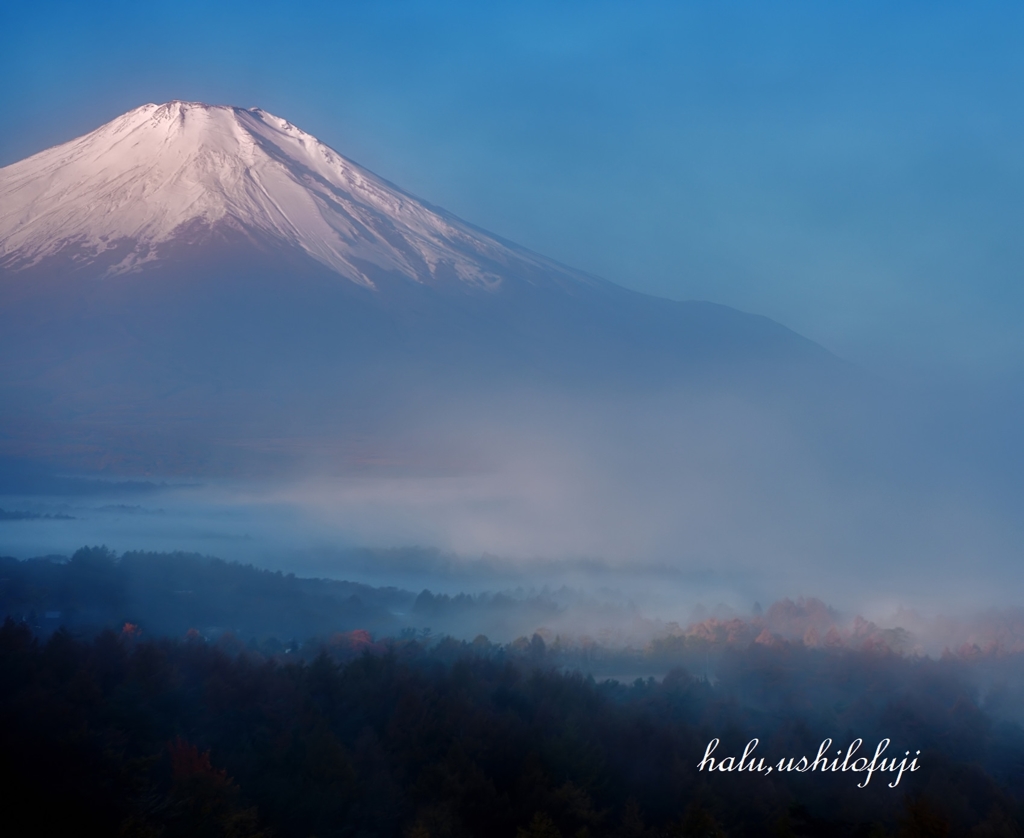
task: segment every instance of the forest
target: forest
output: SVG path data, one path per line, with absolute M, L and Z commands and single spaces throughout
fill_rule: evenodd
M 129 836 L 340 836 L 566 838 L 693 836 L 1019 836 L 1024 818 L 1024 738 L 1020 652 L 913 654 L 879 642 L 813 645 L 742 637 L 723 645 L 705 630 L 653 643 L 643 650 L 584 649 L 535 634 L 507 644 L 414 631 L 353 628 L 352 621 L 421 603 L 403 592 L 324 585 L 226 564 L 184 561 L 182 574 L 215 574 L 227 610 L 260 594 L 267 623 L 311 631 L 299 641 L 186 628 L 189 614 L 135 611 L 151 620 L 129 621 L 132 554 L 116 559 L 105 551 L 81 551 L 70 562 L 2 563 L 4 622 L 0 631 L 0 767 L 6 780 L 5 835 L 94 834 Z M 833 754 L 860 739 L 868 757 L 887 739 L 890 755 L 917 759 L 915 771 L 877 773 L 865 787 L 862 773 L 779 767 L 813 760 L 827 738 Z M 702 759 L 717 738 L 716 759 L 738 758 L 755 738 L 756 756 L 777 771 L 702 771 Z M 594 660 L 626 667 L 645 665 L 658 677 L 594 678 Z M 61 606 L 70 625 L 47 628 L 34 625 L 26 608 Z M 427 612 L 454 599 L 430 596 Z M 291 612 L 308 614 L 306 624 L 288 623 Z M 216 616 L 210 602 L 191 615 Z

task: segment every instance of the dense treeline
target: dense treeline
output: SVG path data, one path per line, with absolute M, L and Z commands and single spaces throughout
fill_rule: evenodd
M 411 610 L 415 595 L 392 588 L 377 588 L 350 582 L 303 578 L 194 554 L 131 552 L 118 556 L 105 548 L 81 548 L 69 559 L 49 557 L 24 561 L 0 556 L 0 614 L 28 622 L 39 633 L 54 629 L 59 625 L 85 630 L 120 627 L 126 621 L 139 625 L 148 636 L 165 635 L 182 636 L 191 629 L 212 635 L 226 630 L 262 640 L 274 637 L 283 642 L 331 632 L 365 629 L 385 634 L 400 632 L 401 624 L 393 612 Z
M 191 553 L 125 552 L 119 556 L 104 547 L 78 549 L 70 558 L 56 556 L 25 560 L 0 556 L 0 616 L 28 622 L 37 633 L 47 633 L 61 625 L 82 631 L 121 627 L 125 621 L 139 625 L 146 636 L 182 636 L 192 628 L 211 638 L 225 631 L 257 641 L 294 645 L 311 637 L 338 631 L 367 630 L 379 635 L 397 635 L 404 631 L 475 636 L 478 632 L 511 639 L 557 618 L 563 608 L 546 596 L 493 594 L 455 595 L 421 593 L 322 578 L 305 578 Z M 384 562 L 421 557 L 414 551 L 377 551 L 369 557 Z
M 142 641 L 129 630 L 81 640 L 61 630 L 43 640 L 10 619 L 0 629 L 0 767 L 6 780 L 5 834 L 96 834 L 134 836 L 492 836 L 502 838 L 806 835 L 834 836 L 1019 835 L 1024 797 L 1024 731 L 986 712 L 958 661 L 913 660 L 864 652 L 831 653 L 755 646 L 732 652 L 717 684 L 676 669 L 662 681 L 602 682 L 554 668 L 542 639 L 518 647 L 438 641 L 427 647 L 418 641 L 330 645 L 304 659 L 251 653 L 227 637 L 215 645 L 199 639 Z M 737 755 L 755 735 L 765 758 L 812 757 L 826 735 L 844 748 L 857 735 L 869 744 L 890 736 L 895 750 L 921 750 L 920 769 L 890 789 L 891 776 L 876 776 L 866 788 L 856 788 L 863 776 L 838 773 L 706 773 L 697 769 L 710 739 L 721 738 L 720 756 Z M 842 699 L 823 708 L 808 694 L 826 681 Z

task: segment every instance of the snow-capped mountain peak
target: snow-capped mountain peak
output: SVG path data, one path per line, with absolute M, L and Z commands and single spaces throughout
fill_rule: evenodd
M 354 282 L 373 287 L 376 277 L 398 275 L 424 284 L 450 280 L 486 288 L 498 287 L 511 264 L 552 267 L 546 260 L 508 246 L 419 201 L 347 159 L 287 121 L 262 110 L 174 101 L 162 105 L 148 104 L 131 111 L 84 136 L 52 148 L 0 170 L 0 266 L 16 271 L 64 253 L 81 263 L 100 259 L 108 251 L 118 254 L 111 273 L 132 272 L 153 261 L 186 230 L 230 228 L 264 243 L 296 247 Z

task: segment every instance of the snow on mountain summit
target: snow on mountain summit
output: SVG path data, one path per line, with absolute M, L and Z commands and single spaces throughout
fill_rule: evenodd
M 123 115 L 89 134 L 0 169 L 0 266 L 17 271 L 66 252 L 79 263 L 100 258 L 108 250 L 124 254 L 110 272 L 129 273 L 159 258 L 160 248 L 197 224 L 212 229 L 224 224 L 258 241 L 296 247 L 354 282 L 373 287 L 378 276 L 395 274 L 428 284 L 446 278 L 489 289 L 501 284 L 504 266 L 525 261 L 550 266 L 544 259 L 506 245 L 421 202 L 345 158 L 285 120 L 261 110 L 175 101 L 162 105 L 147 104 Z

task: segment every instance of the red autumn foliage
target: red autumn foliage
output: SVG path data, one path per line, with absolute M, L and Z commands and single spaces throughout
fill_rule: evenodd
M 197 775 L 204 775 L 224 780 L 228 779 L 225 771 L 214 769 L 211 763 L 209 750 L 200 752 L 197 747 L 180 737 L 176 737 L 168 746 L 171 760 L 173 779 L 178 780 Z

